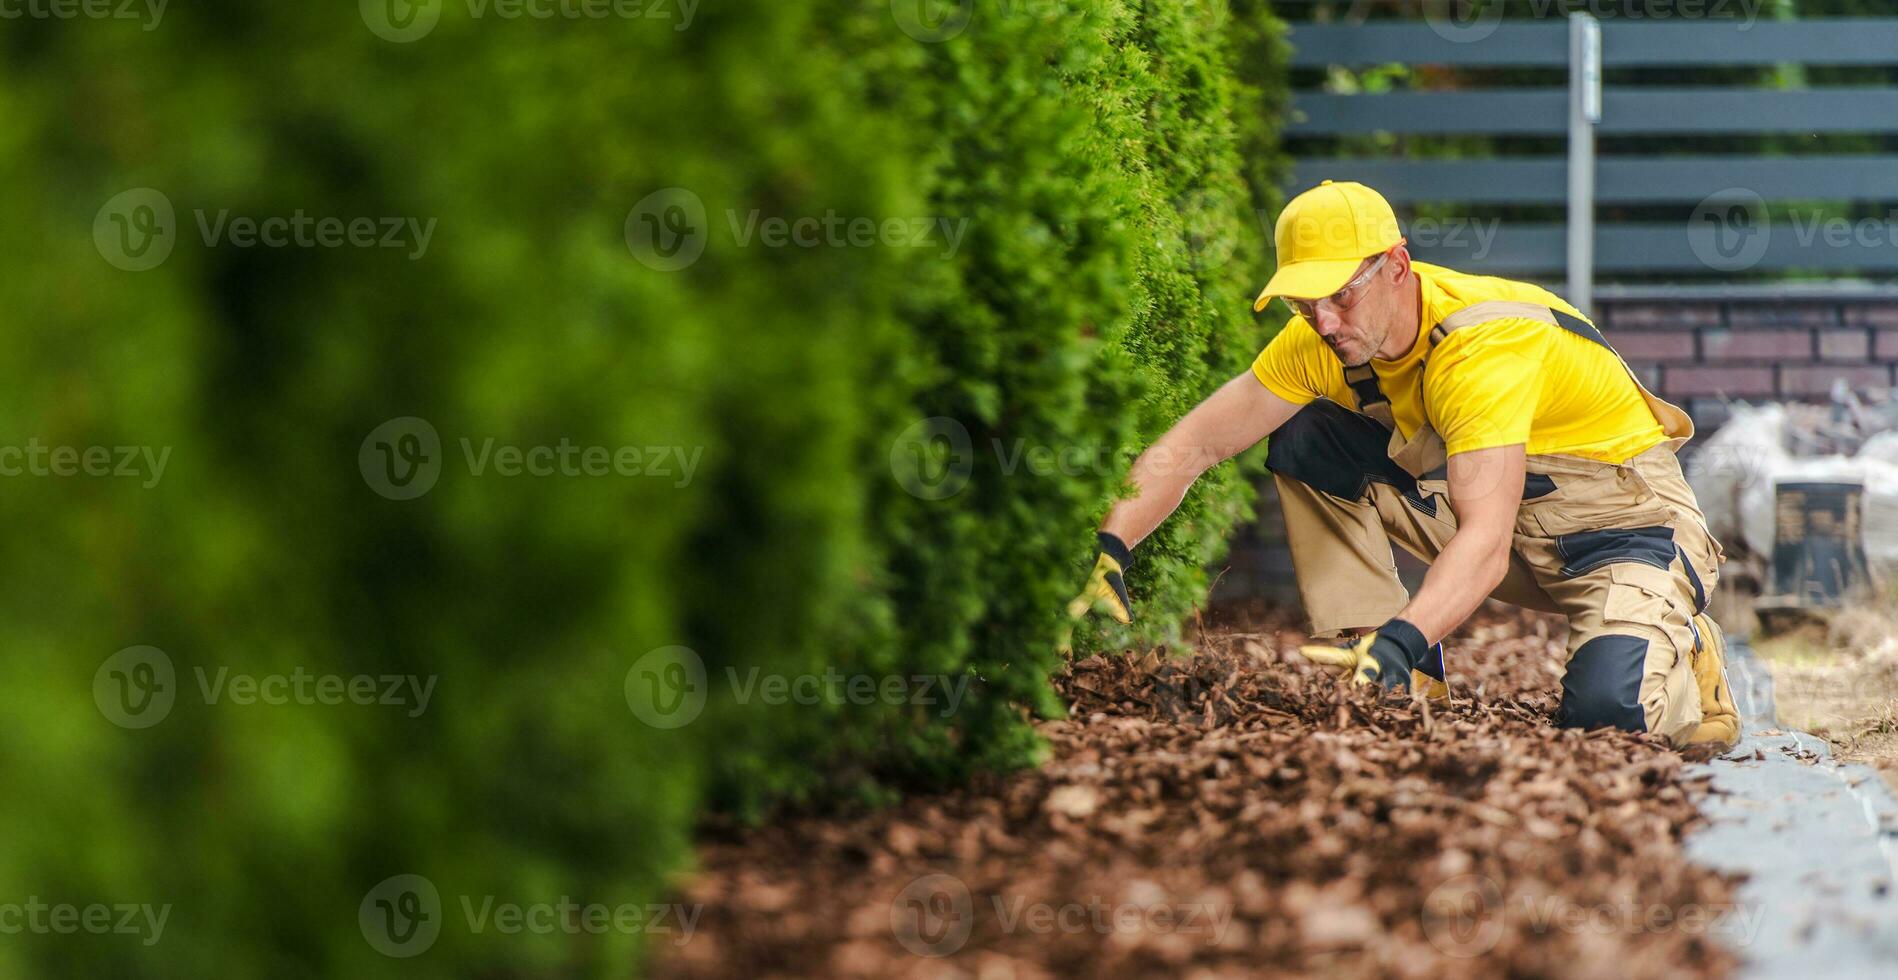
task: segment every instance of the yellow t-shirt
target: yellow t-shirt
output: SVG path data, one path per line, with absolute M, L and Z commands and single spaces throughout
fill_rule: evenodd
M 1668 438 L 1619 356 L 1595 341 L 1541 320 L 1504 316 L 1458 327 L 1431 350 L 1428 332 L 1446 317 L 1473 304 L 1499 300 L 1531 303 L 1580 318 L 1580 313 L 1552 293 L 1533 285 L 1499 278 L 1470 275 L 1425 263 L 1412 263 L 1420 282 L 1422 320 L 1413 349 L 1396 359 L 1370 361 L 1399 430 L 1407 440 L 1428 420 L 1443 438 L 1448 454 L 1523 443 L 1529 455 L 1566 454 L 1620 464 Z M 1302 317 L 1295 316 L 1255 359 L 1252 372 L 1269 391 L 1297 405 L 1323 397 L 1360 411 L 1337 356 Z

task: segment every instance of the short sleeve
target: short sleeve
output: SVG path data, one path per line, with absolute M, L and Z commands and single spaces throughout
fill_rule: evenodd
M 1307 404 L 1328 393 L 1328 386 L 1322 383 L 1314 370 L 1313 355 L 1318 353 L 1330 358 L 1328 351 L 1316 348 L 1323 343 L 1302 317 L 1294 317 L 1279 334 L 1272 339 L 1253 362 L 1252 372 L 1265 388 L 1273 394 L 1295 405 Z M 1335 357 L 1330 363 L 1335 367 Z
M 1476 450 L 1528 443 L 1540 392 L 1547 333 L 1533 320 L 1502 320 L 1466 327 L 1451 333 L 1431 354 L 1425 377 L 1425 402 L 1432 424 L 1444 440 L 1448 456 Z

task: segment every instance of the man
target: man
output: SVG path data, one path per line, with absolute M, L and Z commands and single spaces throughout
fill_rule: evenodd
M 1412 262 L 1393 211 L 1382 196 L 1362 184 L 1327 181 L 1290 201 L 1274 229 L 1280 265 L 1254 306 L 1280 296 L 1298 313 L 1245 371 L 1196 407 L 1135 462 L 1130 478 L 1136 493 L 1112 507 L 1099 532 L 1101 554 L 1071 616 L 1098 609 L 1131 621 L 1123 575 L 1132 549 L 1172 512 L 1204 468 L 1271 436 L 1266 459 L 1278 487 L 1298 584 L 1315 637 L 1347 640 L 1343 646 L 1306 646 L 1301 653 L 1362 683 L 1419 688 L 1427 697 L 1447 695 L 1441 641 L 1489 597 L 1566 616 L 1570 629 L 1558 724 L 1656 732 L 1676 744 L 1730 748 L 1739 737 L 1719 628 L 1705 612 L 1722 557 L 1674 455 L 1694 431 L 1686 413 L 1648 393 L 1593 325 L 1565 301 L 1534 285 Z M 1417 595 L 1410 596 L 1395 573 L 1391 540 L 1431 564 Z

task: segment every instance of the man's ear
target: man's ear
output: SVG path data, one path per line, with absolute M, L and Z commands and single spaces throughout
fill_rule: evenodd
M 1406 280 L 1411 271 L 1411 264 L 1412 260 L 1407 248 L 1407 239 L 1400 239 L 1399 244 L 1395 246 L 1391 254 L 1391 258 L 1387 265 L 1394 270 L 1393 275 L 1395 281 L 1400 283 Z

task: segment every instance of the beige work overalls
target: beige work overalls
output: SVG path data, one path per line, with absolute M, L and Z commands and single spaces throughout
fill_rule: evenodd
M 1657 732 L 1681 744 L 1702 720 L 1690 658 L 1696 637 L 1692 616 L 1706 607 L 1723 555 L 1710 533 L 1674 453 L 1694 432 L 1686 413 L 1650 393 L 1629 373 L 1669 440 L 1617 465 L 1569 455 L 1529 455 L 1508 573 L 1492 597 L 1521 606 L 1563 614 L 1570 625 L 1561 722 L 1579 727 L 1610 726 Z M 1410 598 L 1396 572 L 1390 540 L 1429 563 L 1457 530 L 1448 502 L 1444 442 L 1428 422 L 1409 439 L 1402 438 L 1370 364 L 1344 369 L 1361 408 L 1354 414 L 1322 399 L 1301 410 L 1291 423 L 1306 426 L 1276 462 L 1272 456 L 1285 431 L 1273 435 L 1266 464 L 1275 471 L 1298 584 L 1316 636 L 1377 626 L 1400 611 Z M 1365 416 L 1390 432 L 1385 453 L 1403 472 L 1365 478 L 1359 495 L 1313 487 L 1310 468 L 1325 461 L 1297 458 L 1298 446 L 1325 446 L 1304 455 L 1336 454 L 1336 433 L 1314 442 L 1312 426 L 1367 429 Z M 1610 347 L 1591 323 L 1548 307 L 1517 301 L 1487 301 L 1454 312 L 1428 333 L 1431 350 L 1454 329 L 1504 317 L 1537 319 Z M 1407 473 L 1415 487 L 1396 486 Z

